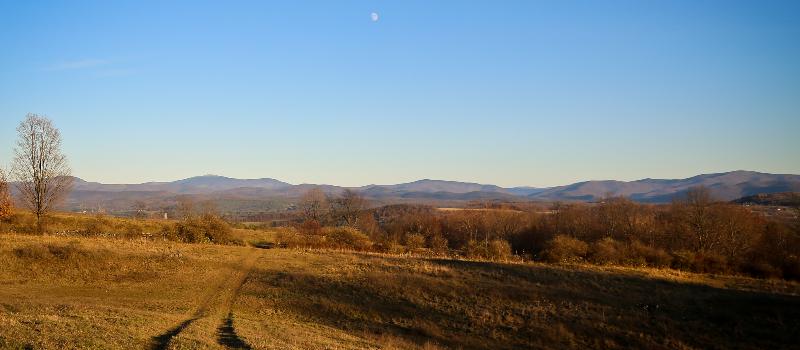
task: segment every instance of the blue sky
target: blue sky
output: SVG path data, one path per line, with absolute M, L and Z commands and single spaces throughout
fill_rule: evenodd
M 194 1 L 0 2 L 0 164 L 10 163 L 16 126 L 29 111 L 49 116 L 61 130 L 74 174 L 87 180 L 114 183 L 171 180 L 209 173 L 243 178 L 272 177 L 294 183 L 325 183 L 348 185 L 403 182 L 429 178 L 511 185 L 551 186 L 592 179 L 674 178 L 737 169 L 800 174 L 800 2 L 794 1 L 319 1 Z M 370 20 L 372 11 L 381 15 L 377 23 Z

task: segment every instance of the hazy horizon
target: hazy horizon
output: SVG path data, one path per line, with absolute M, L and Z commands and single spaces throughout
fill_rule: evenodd
M 490 2 L 359 1 L 349 2 L 303 1 L 279 4 L 252 2 L 215 4 L 145 2 L 122 3 L 86 2 L 0 3 L 0 156 L 0 165 L 10 163 L 18 123 L 30 112 L 48 116 L 63 133 L 64 148 L 76 177 L 103 183 L 135 183 L 176 180 L 208 173 L 240 178 L 270 177 L 288 182 L 356 186 L 436 179 L 513 186 L 549 187 L 589 180 L 636 180 L 644 178 L 678 178 L 743 169 L 777 174 L 800 174 L 800 64 L 800 3 L 788 1 L 762 3 L 738 1 L 645 3 L 629 1 L 567 3 L 530 1 Z
M 376 185 L 393 185 L 423 181 L 445 181 L 450 182 L 473 183 L 484 185 L 495 185 L 505 188 L 520 188 L 524 187 L 539 188 L 548 188 L 571 185 L 575 183 L 597 181 L 621 181 L 626 182 L 649 179 L 654 180 L 677 180 L 689 178 L 696 176 L 709 175 L 721 173 L 742 172 L 752 172 L 776 175 L 800 175 L 800 174 L 794 174 L 770 173 L 751 170 L 739 169 L 729 171 L 710 173 L 700 173 L 679 178 L 670 178 L 654 177 L 640 178 L 628 180 L 610 179 L 586 179 L 573 182 L 546 186 L 515 185 L 509 186 L 498 185 L 494 183 L 486 182 L 478 182 L 466 180 L 423 178 L 401 182 L 389 183 L 374 183 L 358 185 L 341 185 L 334 183 L 323 183 L 293 182 L 278 178 L 268 176 L 252 177 L 241 177 L 229 176 L 221 174 L 206 174 L 196 175 L 184 178 L 161 180 L 140 181 L 124 183 L 105 182 L 89 179 L 77 177 L 84 181 L 109 185 L 121 185 L 155 183 L 166 183 L 200 177 L 220 177 L 241 180 L 252 180 L 269 179 L 284 182 L 293 185 L 328 185 L 355 188 Z

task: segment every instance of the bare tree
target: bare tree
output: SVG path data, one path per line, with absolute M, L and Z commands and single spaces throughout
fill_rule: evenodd
M 13 211 L 13 203 L 11 199 L 9 188 L 7 180 L 5 176 L 5 172 L 0 167 L 0 221 L 8 218 L 12 215 Z
M 301 199 L 300 206 L 301 211 L 304 221 L 314 221 L 322 223 L 329 213 L 330 211 L 330 204 L 326 194 L 319 188 L 315 187 L 306 192 Z
M 18 135 L 17 144 L 15 148 L 15 157 L 12 164 L 11 174 L 16 183 L 21 201 L 33 212 L 37 220 L 37 225 L 41 230 L 41 218 L 46 215 L 67 196 L 71 189 L 73 180 L 66 156 L 61 152 L 61 135 L 48 118 L 34 114 L 28 114 L 25 120 L 17 127 Z
M 712 209 L 714 202 L 710 190 L 702 186 L 688 188 L 685 196 L 686 216 L 689 227 L 696 241 L 695 245 L 695 249 L 699 251 L 707 251 L 712 250 L 716 246 L 718 242 L 714 228 L 714 221 Z
M 345 189 L 341 196 L 333 200 L 332 207 L 332 213 L 337 224 L 355 227 L 360 212 L 366 208 L 367 204 L 366 199 L 361 194 L 354 190 L 350 189 Z

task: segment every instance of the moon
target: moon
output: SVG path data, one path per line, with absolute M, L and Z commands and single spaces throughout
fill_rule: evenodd
M 377 22 L 379 19 L 379 14 L 376 12 L 372 12 L 370 15 L 372 23 L 373 22 Z

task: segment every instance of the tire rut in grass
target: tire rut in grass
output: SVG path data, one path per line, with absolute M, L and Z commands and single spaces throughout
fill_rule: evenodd
M 250 350 L 251 348 L 245 341 L 238 336 L 234 327 L 233 322 L 233 316 L 232 312 L 229 312 L 222 325 L 218 329 L 218 343 L 223 346 L 230 349 L 241 349 Z
M 216 287 L 212 293 L 209 293 L 195 313 L 190 318 L 185 320 L 176 326 L 157 336 L 152 338 L 151 343 L 151 350 L 165 350 L 169 348 L 170 341 L 197 320 L 207 316 L 213 301 L 227 290 L 229 286 L 234 286 L 232 295 L 227 299 L 225 305 L 228 310 L 228 314 L 223 323 L 218 329 L 218 341 L 220 345 L 235 349 L 251 349 L 241 338 L 240 340 L 233 327 L 233 322 L 232 305 L 241 288 L 249 275 L 255 260 L 257 252 L 253 251 L 244 260 L 242 264 L 241 275 L 232 274 Z
M 230 349 L 241 349 L 250 350 L 251 348 L 245 341 L 238 336 L 235 329 L 233 319 L 233 305 L 238 297 L 243 286 L 249 278 L 256 256 L 254 252 L 245 263 L 245 272 L 241 278 L 239 279 L 236 287 L 227 304 L 228 310 L 227 316 L 217 330 L 218 338 L 218 344 Z

